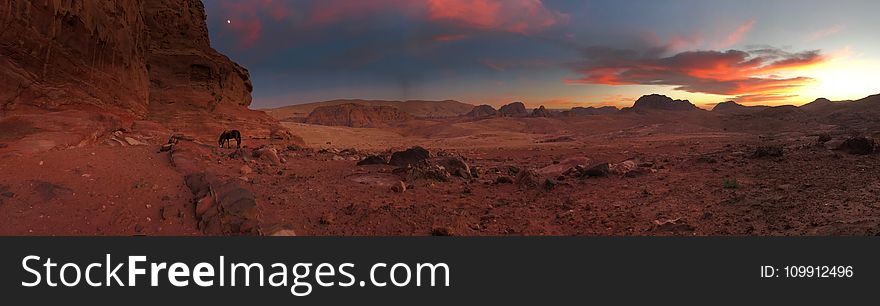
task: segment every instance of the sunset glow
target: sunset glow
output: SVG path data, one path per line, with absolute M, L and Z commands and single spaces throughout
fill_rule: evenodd
M 874 18 L 863 12 L 880 11 L 880 4 L 872 1 L 850 1 L 844 4 L 814 3 L 800 5 L 793 14 L 789 5 L 759 2 L 696 4 L 685 0 L 625 4 L 615 1 L 497 0 L 464 1 L 460 0 L 260 1 L 224 0 L 207 2 L 212 39 L 220 50 L 249 67 L 254 79 L 256 108 L 342 98 L 456 100 L 497 105 L 523 100 L 527 105 L 626 105 L 628 99 L 653 92 L 691 100 L 704 108 L 728 100 L 752 104 L 778 105 L 807 103 L 817 98 L 856 99 L 880 92 L 880 86 L 870 80 L 880 71 L 880 49 L 870 29 L 877 26 Z M 211 16 L 224 16 L 216 23 Z

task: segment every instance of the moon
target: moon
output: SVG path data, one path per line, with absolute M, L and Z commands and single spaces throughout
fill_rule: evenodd
M 226 20 L 227 24 L 231 24 L 231 20 L 229 19 Z

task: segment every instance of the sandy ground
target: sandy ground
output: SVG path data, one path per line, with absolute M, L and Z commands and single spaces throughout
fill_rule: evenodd
M 254 192 L 264 222 L 293 224 L 297 235 L 683 235 L 874 235 L 880 233 L 880 159 L 877 155 L 852 155 L 816 146 L 816 135 L 797 131 L 756 132 L 738 131 L 696 120 L 650 119 L 617 116 L 564 120 L 542 118 L 496 119 L 473 122 L 418 121 L 398 128 L 360 129 L 287 123 L 288 127 L 307 142 L 309 149 L 285 148 L 284 143 L 276 143 L 285 162 L 277 166 L 222 157 L 206 159 L 215 171 L 241 180 Z M 101 145 L 35 154 L 3 156 L 0 167 L 0 235 L 200 235 L 193 213 L 193 196 L 169 160 L 169 154 L 155 145 L 124 147 Z M 389 187 L 400 180 L 390 166 L 356 166 L 358 160 L 369 154 L 382 154 L 416 145 L 464 158 L 470 166 L 481 169 L 481 177 L 470 180 L 455 178 L 448 182 L 417 182 L 401 194 Z M 651 171 L 635 177 L 615 175 L 604 178 L 560 178 L 553 171 L 563 172 L 569 160 L 618 163 L 631 159 Z M 553 189 L 494 183 L 499 176 L 510 176 L 508 168 L 544 170 L 541 179 L 551 178 L 556 184 Z M 767 144 L 785 148 L 783 157 L 752 157 L 756 148 Z M 221 157 L 233 149 L 215 149 Z M 254 173 L 239 172 L 246 163 Z M 260 145 L 259 141 L 245 141 L 248 147 Z

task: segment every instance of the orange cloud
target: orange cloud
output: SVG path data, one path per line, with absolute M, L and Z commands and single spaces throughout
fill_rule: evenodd
M 666 57 L 646 55 L 636 51 L 597 47 L 584 50 L 585 61 L 574 67 L 584 77 L 568 81 L 569 83 L 617 85 L 635 84 L 676 86 L 675 89 L 694 93 L 702 93 L 740 97 L 744 100 L 756 101 L 760 99 L 779 98 L 790 94 L 798 88 L 810 83 L 814 80 L 807 77 L 785 77 L 779 76 L 827 61 L 829 59 L 816 51 L 791 53 L 776 49 L 767 49 L 748 51 L 730 50 L 725 52 L 715 51 L 688 51 Z
M 837 25 L 832 27 L 813 32 L 807 35 L 805 41 L 808 42 L 813 42 L 833 35 L 845 29 L 845 26 Z
M 719 49 L 724 49 L 729 48 L 735 45 L 743 39 L 751 30 L 754 26 L 756 21 L 754 19 L 749 21 L 748 21 L 738 27 L 721 41 L 718 46 Z

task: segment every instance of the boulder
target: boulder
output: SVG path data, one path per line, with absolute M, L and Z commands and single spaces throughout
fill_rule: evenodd
M 374 155 L 370 155 L 361 160 L 357 163 L 358 166 L 373 165 L 383 165 L 388 164 L 388 162 L 384 156 Z
M 835 149 L 851 154 L 856 155 L 867 155 L 873 153 L 875 150 L 875 142 L 873 139 L 865 137 L 852 137 L 847 139 Z
M 260 221 L 261 217 L 256 204 L 256 199 L 253 193 L 242 186 L 240 181 L 233 179 L 220 179 L 209 173 L 201 172 L 185 176 L 185 183 L 193 193 L 196 205 L 195 213 L 198 219 L 198 227 L 204 233 L 210 235 L 258 235 L 260 231 Z
M 407 191 L 407 187 L 406 184 L 402 181 L 398 181 L 398 182 L 394 184 L 391 186 L 391 190 L 396 193 L 402 193 Z
M 416 146 L 403 151 L 394 152 L 389 160 L 389 164 L 395 166 L 400 167 L 415 166 L 413 165 L 425 164 L 427 160 L 432 156 L 429 151 L 421 147 Z
M 281 160 L 278 155 L 278 151 L 273 147 L 269 146 L 265 146 L 253 151 L 253 157 L 257 159 L 262 161 L 267 162 L 273 165 L 281 165 Z
M 530 169 L 526 169 L 518 173 L 516 177 L 515 182 L 518 186 L 526 188 L 535 188 L 541 184 L 540 177 L 536 172 Z
M 596 163 L 584 168 L 580 172 L 580 177 L 607 177 L 610 172 L 610 167 L 609 163 L 605 162 L 599 162 L 601 163 Z
M 403 168 L 398 168 L 396 171 L 403 174 L 408 182 L 421 181 L 427 180 L 428 181 L 432 181 L 447 182 L 451 180 L 452 175 L 442 166 L 434 164 L 421 164 Z
M 472 177 L 471 169 L 467 163 L 460 157 L 443 157 L 432 162 L 443 167 L 446 171 L 455 176 L 467 179 L 471 179 Z
M 629 160 L 623 162 L 609 165 L 609 169 L 610 173 L 621 176 L 626 176 L 630 173 L 634 171 L 638 168 L 636 162 Z

